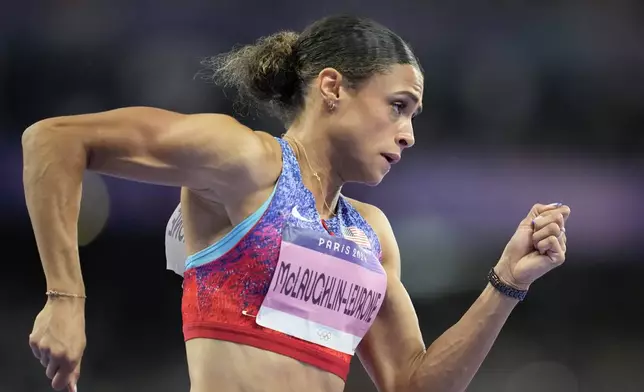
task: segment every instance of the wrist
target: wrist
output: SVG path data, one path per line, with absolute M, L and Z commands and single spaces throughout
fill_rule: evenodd
M 494 298 L 497 303 L 505 305 L 514 308 L 520 301 L 519 299 L 508 296 L 501 292 L 490 283 L 488 282 L 486 286 L 483 291 L 484 294 L 488 296 L 488 298 Z
M 54 290 L 47 290 L 45 293 L 46 296 L 50 298 L 69 298 L 86 299 L 86 295 L 83 293 L 78 293 L 62 291 Z
M 80 283 L 75 282 L 73 283 L 64 283 L 50 284 L 48 281 L 47 288 L 45 294 L 49 300 L 65 299 L 68 300 L 86 300 L 86 294 L 85 287 L 81 279 Z
M 510 268 L 506 266 L 504 262 L 499 262 L 493 269 L 494 273 L 497 275 L 501 282 L 517 290 L 526 291 L 530 289 L 530 283 L 521 282 L 516 279 L 515 278 Z
M 508 297 L 518 301 L 522 301 L 526 296 L 528 291 L 527 287 L 523 288 L 514 286 L 515 285 L 510 284 L 498 275 L 494 267 L 489 272 L 487 277 L 490 286 L 501 294 Z
M 51 274 L 46 274 L 46 292 L 55 292 L 73 294 L 81 296 L 86 296 L 84 281 L 79 271 L 78 273 L 60 274 L 55 275 Z

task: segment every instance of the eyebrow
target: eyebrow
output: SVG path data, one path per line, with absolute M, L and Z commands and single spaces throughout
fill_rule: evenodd
M 396 93 L 395 94 L 405 95 L 407 97 L 415 103 L 418 107 L 413 116 L 416 116 L 422 113 L 423 108 L 419 98 L 417 95 L 406 90 L 404 90 Z

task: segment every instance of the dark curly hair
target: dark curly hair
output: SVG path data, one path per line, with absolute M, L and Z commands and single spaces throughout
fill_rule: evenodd
M 203 76 L 224 87 L 234 87 L 239 94 L 239 102 L 260 108 L 275 116 L 288 125 L 293 122 L 303 108 L 308 84 L 326 67 L 333 67 L 344 75 L 350 87 L 354 88 L 374 74 L 385 72 L 394 64 L 412 64 L 420 70 L 420 64 L 407 43 L 394 32 L 370 19 L 351 16 L 332 16 L 316 21 L 299 34 L 291 31 L 282 31 L 260 39 L 254 44 L 236 48 L 229 52 L 214 56 L 203 61 L 207 72 Z

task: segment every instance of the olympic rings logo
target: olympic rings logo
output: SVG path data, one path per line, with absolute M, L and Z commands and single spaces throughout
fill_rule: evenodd
M 319 338 L 324 341 L 329 341 L 332 337 L 332 333 L 329 331 L 322 330 L 318 330 L 317 333 Z

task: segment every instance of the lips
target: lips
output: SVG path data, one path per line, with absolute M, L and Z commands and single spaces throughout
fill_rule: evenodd
M 389 164 L 395 164 L 400 161 L 401 157 L 400 154 L 390 153 L 381 153 L 382 156 L 386 159 Z

